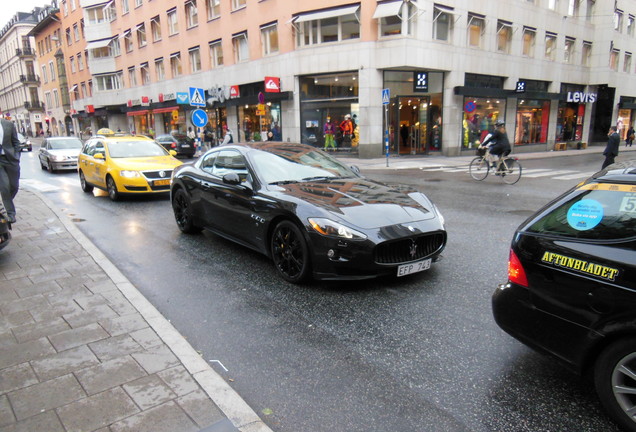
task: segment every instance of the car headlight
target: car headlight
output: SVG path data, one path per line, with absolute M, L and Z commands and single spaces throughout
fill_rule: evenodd
M 444 217 L 437 206 L 433 204 L 439 218 L 442 225 L 443 226 L 445 226 L 445 219 Z
M 136 171 L 127 170 L 123 170 L 119 172 L 121 177 L 130 178 L 138 177 L 141 175 Z
M 67 159 L 67 158 L 68 157 L 59 155 L 55 155 L 51 158 L 55 161 L 63 161 Z
M 363 240 L 367 238 L 367 236 L 360 232 L 334 221 L 324 218 L 309 218 L 308 220 L 312 228 L 321 235 L 338 238 L 353 240 Z

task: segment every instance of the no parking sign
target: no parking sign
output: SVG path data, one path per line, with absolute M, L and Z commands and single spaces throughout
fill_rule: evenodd
M 474 101 L 468 101 L 464 106 L 464 108 L 465 112 L 470 113 L 471 113 L 476 110 L 476 105 Z

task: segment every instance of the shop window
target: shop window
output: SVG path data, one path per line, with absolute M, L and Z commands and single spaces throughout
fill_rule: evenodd
M 523 36 L 522 55 L 527 57 L 534 58 L 534 51 L 536 36 L 536 29 L 528 27 L 524 27 Z
M 151 19 L 151 31 L 153 39 L 153 43 L 161 40 L 162 39 L 161 28 L 161 24 L 160 17 L 157 15 Z
M 585 104 L 571 103 L 561 102 L 558 109 L 556 129 L 556 135 L 555 137 L 557 142 L 577 141 L 582 139 L 583 129 L 583 121 L 585 113 Z
M 450 41 L 450 39 L 454 21 L 454 9 L 450 7 L 439 5 L 435 5 L 433 9 L 433 39 L 441 41 Z
M 546 32 L 545 39 L 545 59 L 549 60 L 554 61 L 556 57 L 556 48 L 557 38 L 555 33 Z
M 297 34 L 296 42 L 299 47 L 359 38 L 360 36 L 360 24 L 357 16 L 359 5 L 355 5 L 324 12 L 312 12 L 297 16 L 293 18 L 294 25 L 296 26 Z
M 279 51 L 278 38 L 278 29 L 276 23 L 272 23 L 261 27 L 261 39 L 263 56 L 268 56 L 276 53 Z
M 243 32 L 233 36 L 232 39 L 234 58 L 235 63 L 243 62 L 249 60 L 249 49 L 247 37 L 247 33 Z
M 485 21 L 484 17 L 479 15 L 473 14 L 469 14 L 468 19 L 468 43 L 469 47 L 476 48 L 482 48 L 482 38 L 485 28 Z
M 542 143 L 547 143 L 548 126 L 550 109 L 550 100 L 533 100 L 519 99 L 517 103 L 516 120 L 516 127 L 514 137 L 514 145 L 520 145 Z
M 198 26 L 198 12 L 197 7 L 196 0 L 188 0 L 185 4 L 186 24 L 188 29 Z
M 484 98 L 466 97 L 464 100 L 464 109 L 462 129 L 462 149 L 472 149 L 477 147 L 486 138 L 488 134 L 494 132 L 494 125 L 497 120 L 504 120 L 506 101 L 495 98 Z
M 214 19 L 220 16 L 220 0 L 206 0 L 207 19 L 210 20 Z
M 498 52 L 509 54 L 510 53 L 510 49 L 512 37 L 512 23 L 506 21 L 498 20 L 497 25 L 497 48 Z
M 567 63 L 572 63 L 572 61 L 574 57 L 575 39 L 574 38 L 566 37 L 565 41 L 564 52 L 564 62 Z
M 212 67 L 217 67 L 223 65 L 223 52 L 222 48 L 221 39 L 216 41 L 210 42 L 209 47 L 210 59 L 210 63 Z

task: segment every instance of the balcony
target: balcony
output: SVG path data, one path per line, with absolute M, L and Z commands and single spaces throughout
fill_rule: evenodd
M 38 86 L 40 82 L 40 78 L 38 75 L 32 74 L 29 74 L 25 75 L 20 75 L 20 81 L 25 84 L 38 84 Z
M 24 103 L 24 107 L 29 111 L 44 111 L 45 107 L 43 103 L 39 101 L 29 102 L 28 101 Z
M 35 55 L 35 50 L 31 48 L 17 48 L 16 51 L 16 56 L 21 57 L 34 57 Z

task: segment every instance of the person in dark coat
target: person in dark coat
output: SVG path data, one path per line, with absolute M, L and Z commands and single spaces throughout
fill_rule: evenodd
M 608 133 L 608 142 L 603 154 L 605 158 L 601 169 L 605 169 L 609 165 L 614 164 L 615 158 L 618 154 L 620 142 L 620 137 L 617 131 L 617 126 L 611 126 Z
M 627 132 L 626 137 L 626 146 L 630 146 L 631 147 L 635 137 L 635 131 L 633 126 L 630 126 Z
M 0 135 L 2 138 L 0 145 L 0 195 L 7 213 L 7 219 L 9 223 L 16 223 L 16 211 L 13 200 L 18 191 L 20 174 L 20 158 L 21 150 L 16 128 L 12 122 L 2 119 L 0 121 Z

